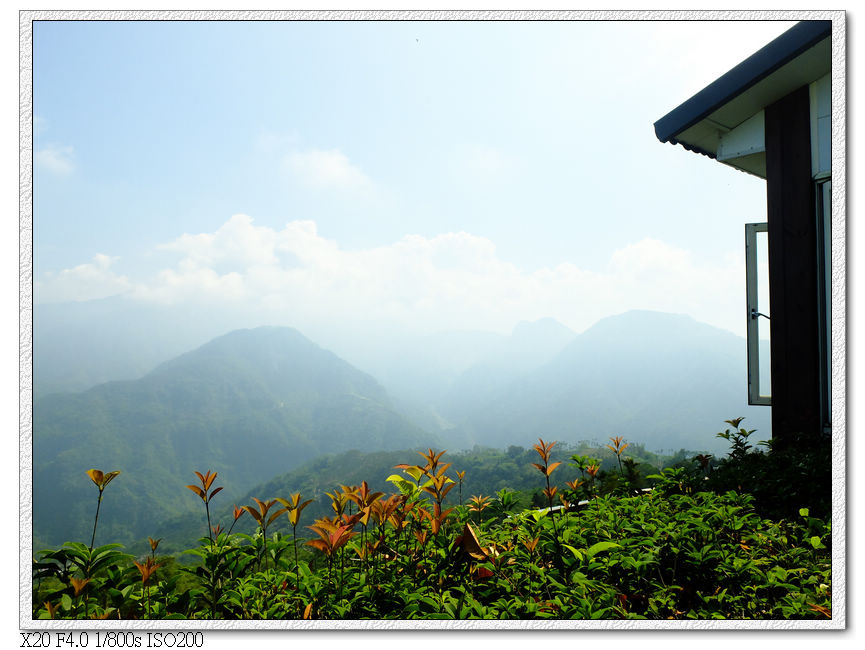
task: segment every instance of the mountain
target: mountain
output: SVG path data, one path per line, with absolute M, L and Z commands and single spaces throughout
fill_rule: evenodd
M 533 322 L 524 321 L 517 324 L 510 336 L 499 342 L 480 359 L 456 378 L 447 394 L 443 399 L 441 409 L 449 419 L 457 421 L 474 413 L 479 404 L 493 397 L 497 392 L 553 360 L 576 336 L 574 332 L 554 319 L 546 318 Z
M 109 381 L 138 379 L 164 362 L 201 345 L 227 331 L 243 327 L 241 314 L 231 320 L 221 314 L 217 317 L 191 305 L 171 306 L 143 302 L 119 295 L 103 299 L 75 302 L 36 304 L 33 311 L 33 389 L 35 399 L 54 392 L 82 391 Z
M 435 439 L 396 413 L 385 390 L 373 379 L 290 328 L 262 328 L 232 332 L 163 364 L 138 380 L 109 382 L 76 394 L 51 394 L 38 399 L 34 406 L 33 437 L 34 529 L 37 540 L 51 545 L 69 539 L 89 539 L 97 491 L 84 473 L 91 468 L 123 472 L 107 489 L 100 514 L 99 539 L 121 541 L 152 535 L 158 521 L 202 507 L 197 497 L 183 486 L 197 481 L 193 471 L 217 470 L 225 501 L 234 500 L 255 484 L 324 453 L 354 449 L 398 449 L 436 443 Z
M 741 416 L 747 417 L 743 425 L 758 429 L 757 439 L 770 438 L 770 409 L 747 406 L 745 340 L 730 333 L 696 321 L 687 316 L 647 311 L 633 311 L 603 319 L 575 338 L 550 361 L 525 374 L 500 383 L 470 409 L 449 413 L 464 436 L 482 445 L 524 444 L 526 439 L 601 440 L 620 434 L 653 450 L 685 448 L 720 452 L 727 448 L 714 434 L 725 427 L 723 420 Z
M 454 383 L 464 372 L 483 359 L 506 340 L 506 336 L 498 333 L 473 330 L 455 330 L 420 336 L 403 336 L 398 339 L 366 346 L 362 353 L 345 351 L 348 359 L 377 378 L 392 397 L 396 408 L 406 417 L 425 429 L 445 433 L 454 427 L 453 423 L 443 415 L 442 408 L 454 387 Z

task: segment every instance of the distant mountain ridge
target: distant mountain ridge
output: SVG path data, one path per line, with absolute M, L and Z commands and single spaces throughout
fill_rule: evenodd
M 124 472 L 110 487 L 99 526 L 105 538 L 124 542 L 154 534 L 156 525 L 201 508 L 200 500 L 183 486 L 196 480 L 192 471 L 218 470 L 224 503 L 242 497 L 249 489 L 325 453 L 438 447 L 454 452 L 477 444 L 501 449 L 511 445 L 528 445 L 539 437 L 567 442 L 600 441 L 618 434 L 651 450 L 690 450 L 723 453 L 727 446 L 715 437 L 725 419 L 744 416 L 746 427 L 758 429 L 757 441 L 770 438 L 770 408 L 746 406 L 745 342 L 742 338 L 681 315 L 636 310 L 603 319 L 579 335 L 550 318 L 517 325 L 510 336 L 480 332 L 444 333 L 406 344 L 380 365 L 393 371 L 383 383 L 288 327 L 266 327 L 234 331 L 163 363 L 137 380 L 107 382 L 78 394 L 52 394 L 36 399 L 34 409 L 34 525 L 36 540 L 54 544 L 69 539 L 89 539 L 95 490 L 83 472 L 92 467 Z
M 568 343 L 554 358 L 533 371 L 496 387 L 469 412 L 455 408 L 445 414 L 462 413 L 454 418 L 457 427 L 483 445 L 523 444 L 527 435 L 570 440 L 602 440 L 620 434 L 651 449 L 691 449 L 722 450 L 726 446 L 713 435 L 723 427 L 723 420 L 744 415 L 748 428 L 758 428 L 763 439 L 770 437 L 769 408 L 746 406 L 745 340 L 731 333 L 693 320 L 689 316 L 647 311 L 632 311 L 603 319 Z
M 36 402 L 34 410 L 34 525 L 37 537 L 56 543 L 71 534 L 82 540 L 91 524 L 91 490 L 85 471 L 91 467 L 124 473 L 109 487 L 113 495 L 104 503 L 106 533 L 113 524 L 115 536 L 144 535 L 159 519 L 201 506 L 185 485 L 196 480 L 193 471 L 218 470 L 226 499 L 236 498 L 253 485 L 325 452 L 342 451 L 364 445 L 374 449 L 393 449 L 435 443 L 435 436 L 425 433 L 396 413 L 385 390 L 374 379 L 311 342 L 291 327 L 235 331 L 161 365 L 139 380 L 110 382 L 77 394 L 49 394 Z
M 552 318 L 545 318 L 534 322 L 522 321 L 515 326 L 511 336 L 501 341 L 470 367 L 463 372 L 454 380 L 450 389 L 441 401 L 440 408 L 449 418 L 457 421 L 473 414 L 478 406 L 507 386 L 534 372 L 551 361 L 577 336 L 573 331 Z

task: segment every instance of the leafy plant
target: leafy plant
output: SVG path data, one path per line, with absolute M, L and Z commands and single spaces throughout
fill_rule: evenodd
M 211 499 L 224 488 L 219 486 L 211 491 L 209 490 L 218 473 L 208 470 L 204 475 L 197 471 L 195 472 L 202 486 L 188 485 L 186 487 L 191 490 L 201 498 L 205 506 L 207 519 L 208 535 L 212 548 L 213 544 L 212 528 L 209 505 Z
M 91 469 L 86 472 L 98 489 L 98 496 L 97 505 L 92 536 L 90 546 L 92 551 L 95 541 L 95 537 L 99 516 L 99 512 L 105 487 L 117 476 L 120 474 L 120 471 L 113 471 L 106 474 L 97 469 Z
M 292 495 L 289 500 L 277 498 L 277 501 L 282 504 L 292 527 L 292 536 L 295 564 L 296 587 L 299 589 L 299 570 L 296 529 L 299 522 L 301 513 L 313 500 L 308 500 L 301 502 L 301 495 L 299 492 Z
M 804 503 L 789 517 L 765 519 L 756 507 L 759 499 L 744 490 L 711 491 L 717 480 L 765 463 L 779 463 L 780 445 L 763 454 L 747 450 L 743 458 L 723 460 L 709 475 L 699 459 L 684 454 L 681 466 L 662 468 L 651 492 L 636 497 L 622 441 L 613 438 L 612 452 L 619 451 L 619 472 L 601 476 L 599 461 L 589 455 L 577 463 L 581 474 L 557 493 L 550 478 L 558 464 L 550 457 L 555 443 L 538 442 L 539 463 L 525 457 L 527 472 L 541 471 L 545 477 L 544 508 L 520 510 L 515 491 L 499 488 L 496 498 L 474 495 L 467 507 L 446 505 L 448 463 L 441 463 L 442 452 L 421 452 L 426 464 L 403 466 L 404 476 L 392 475 L 386 479 L 400 490 L 387 496 L 363 481 L 357 486 L 342 485 L 330 493 L 333 516 L 316 518 L 307 528 L 315 535 L 299 548 L 297 534 L 302 512 L 314 503 L 295 492 L 288 499 L 254 500 L 254 505 L 235 508 L 228 532 L 216 525 L 187 552 L 198 560 L 193 566 L 175 567 L 173 558 L 155 556 L 161 540 L 149 538 L 150 552 L 138 560 L 120 552 L 118 544 L 95 548 L 74 542 L 39 553 L 34 562 L 33 614 L 35 618 L 96 618 L 355 619 L 518 618 L 647 619 L 824 619 L 832 616 L 831 523 Z M 244 512 L 254 517 L 260 531 L 255 536 L 232 532 Z M 293 537 L 267 532 L 282 514 L 287 514 Z M 208 503 L 215 474 L 199 475 L 201 500 Z M 565 506 L 564 516 L 554 514 L 551 496 L 558 496 Z M 630 490 L 611 489 L 610 475 L 625 482 Z M 589 506 L 571 501 L 582 493 L 592 498 Z M 293 566 L 286 555 L 294 548 Z
M 745 418 L 741 417 L 729 420 L 724 421 L 733 427 L 732 432 L 729 428 L 722 432 L 716 433 L 717 437 L 728 440 L 731 444 L 730 458 L 734 460 L 742 460 L 752 447 L 747 439 L 756 431 L 738 427 Z
M 263 549 L 262 553 L 266 570 L 268 566 L 267 535 L 267 527 L 282 514 L 287 511 L 287 507 L 280 508 L 276 510 L 268 516 L 270 509 L 274 507 L 279 502 L 278 498 L 266 501 L 262 501 L 255 497 L 252 498 L 256 506 L 248 505 L 242 507 L 257 523 L 261 531 L 261 536 L 263 544 Z

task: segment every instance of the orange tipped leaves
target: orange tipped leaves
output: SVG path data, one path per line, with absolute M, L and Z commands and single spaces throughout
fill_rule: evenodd
M 428 449 L 428 453 L 421 452 L 417 452 L 427 461 L 427 465 L 426 469 L 430 470 L 434 470 L 437 468 L 439 460 L 444 453 L 447 453 L 443 450 L 437 454 L 431 449 Z
M 74 590 L 74 596 L 78 597 L 90 581 L 90 578 L 82 579 L 72 577 L 69 579 L 70 583 Z
M 302 503 L 300 502 L 301 494 L 299 493 L 295 493 L 288 499 L 277 498 L 276 500 L 283 505 L 291 524 L 296 527 L 298 524 L 301 513 L 313 500 L 307 500 Z
M 349 501 L 348 496 L 343 492 L 336 491 L 333 493 L 328 492 L 325 494 L 331 498 L 331 506 L 337 516 L 342 515 Z
M 583 485 L 584 482 L 580 479 L 576 479 L 573 481 L 566 481 L 565 485 L 571 490 L 576 491 L 579 487 Z
M 199 478 L 205 491 L 209 490 L 211 486 L 217 475 L 217 472 L 211 472 L 209 469 L 205 475 L 202 475 L 199 471 L 195 471 L 195 473 Z
M 359 508 L 365 508 L 383 496 L 384 492 L 371 492 L 366 481 L 363 481 L 360 487 L 351 494 L 348 495 L 348 498 L 355 502 Z
M 457 536 L 451 549 L 451 553 L 461 552 L 468 554 L 471 558 L 481 561 L 488 559 L 488 553 L 481 545 L 475 532 L 471 525 L 467 522 L 464 527 L 461 535 Z
M 551 476 L 552 472 L 562 463 L 558 461 L 545 466 L 537 463 L 532 463 L 533 466 L 537 468 L 540 472 L 546 476 Z
M 194 472 L 198 477 L 202 486 L 188 485 L 186 487 L 191 490 L 200 497 L 205 504 L 206 504 L 219 492 L 224 488 L 222 487 L 218 487 L 208 493 L 212 484 L 218 474 L 209 470 L 203 475 L 197 471 Z
M 471 496 L 469 509 L 476 512 L 480 512 L 484 509 L 490 505 L 490 497 L 477 495 L 472 497 Z
M 539 438 L 539 444 L 532 445 L 533 447 L 541 457 L 545 464 L 549 462 L 550 453 L 553 448 L 557 443 L 555 441 L 550 443 L 546 443 L 543 439 Z
M 439 503 L 435 503 L 433 507 L 434 509 L 433 515 L 430 517 L 431 527 L 431 531 L 434 535 L 438 534 L 450 514 L 453 510 L 453 507 L 446 509 L 443 512 Z
M 371 492 L 366 481 L 363 481 L 360 487 L 353 493 L 347 497 L 357 504 L 361 518 L 362 525 L 366 526 L 372 513 L 372 505 L 383 496 L 384 492 Z
M 56 613 L 60 607 L 59 603 L 55 606 L 49 601 L 45 601 L 44 606 L 48 613 L 50 619 L 54 619 Z
M 372 504 L 372 512 L 379 526 L 382 526 L 393 517 L 406 500 L 405 496 L 392 495 L 386 499 L 382 499 L 378 500 Z M 396 529 L 399 525 L 392 523 Z
M 100 493 L 104 490 L 108 483 L 110 483 L 116 476 L 120 474 L 120 471 L 115 471 L 104 473 L 100 470 L 96 469 L 89 469 L 86 473 L 99 489 Z
M 424 474 L 423 468 L 416 465 L 400 464 L 393 467 L 396 469 L 400 469 L 410 476 L 413 480 L 418 481 Z
M 428 534 L 428 531 L 425 529 L 414 529 L 413 533 L 418 542 L 423 546 L 426 542 Z
M 306 527 L 319 535 L 319 539 L 308 540 L 306 544 L 315 548 L 330 556 L 349 541 L 353 537 L 358 534 L 352 531 L 353 523 L 340 525 L 325 518 L 316 521 L 315 525 Z
M 441 500 L 457 484 L 451 479 L 443 474 L 449 464 L 447 464 L 439 470 L 439 475 L 430 475 L 430 479 L 426 482 L 422 488 L 425 491 Z
M 277 518 L 281 514 L 286 511 L 286 508 L 280 508 L 267 519 L 267 515 L 271 508 L 279 502 L 275 499 L 265 502 L 253 497 L 253 501 L 255 501 L 258 507 L 248 506 L 243 506 L 243 509 L 247 511 L 256 521 L 261 527 L 265 528 Z
M 613 443 L 613 445 L 605 445 L 618 456 L 621 455 L 624 451 L 629 445 L 629 443 L 622 443 L 623 439 L 623 436 L 610 437 L 610 439 Z
M 153 538 L 149 537 L 148 536 L 148 540 L 152 550 L 155 553 L 156 550 L 162 538 L 161 538 L 154 540 Z
M 148 557 L 143 564 L 136 561 L 134 563 L 141 574 L 142 578 L 142 585 L 146 585 L 150 578 L 155 572 L 158 567 L 162 565 L 156 564 L 152 557 Z
M 234 505 L 233 512 L 233 516 L 235 523 L 246 511 L 246 510 L 236 505 Z

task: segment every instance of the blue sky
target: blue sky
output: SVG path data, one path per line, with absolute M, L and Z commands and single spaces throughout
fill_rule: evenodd
M 601 317 L 636 307 L 680 312 L 740 334 L 744 331 L 743 223 L 765 220 L 764 182 L 654 138 L 653 122 L 793 24 L 784 22 L 75 22 L 38 22 L 34 31 L 34 268 L 36 302 L 95 299 L 122 292 L 134 299 L 172 304 L 231 302 L 269 323 L 307 326 L 356 313 L 415 329 L 479 328 L 509 331 L 518 320 L 554 316 L 579 332 Z

